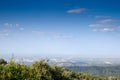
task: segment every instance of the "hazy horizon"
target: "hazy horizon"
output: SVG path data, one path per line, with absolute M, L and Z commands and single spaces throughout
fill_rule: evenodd
M 94 57 L 107 57 L 120 58 L 120 15 L 120 9 L 119 11 L 120 5 L 119 6 L 120 1 L 118 0 L 65 0 L 11 0 L 1 0 L 0 3 L 0 57 L 9 57 L 13 54 L 17 57 L 38 57 L 43 56 L 47 57 L 52 56 L 69 56 Z

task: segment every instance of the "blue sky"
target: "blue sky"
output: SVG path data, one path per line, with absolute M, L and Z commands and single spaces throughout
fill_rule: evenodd
M 120 1 L 118 0 L 1 0 L 0 3 L 0 56 L 3 57 L 10 57 L 13 52 L 15 56 L 20 57 L 32 57 L 49 56 L 72 56 L 91 57 L 120 57 L 120 25 L 120 9 L 119 11 L 120 5 L 119 6 Z

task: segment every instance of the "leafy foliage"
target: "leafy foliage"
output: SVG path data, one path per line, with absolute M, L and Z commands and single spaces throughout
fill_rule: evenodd
M 65 68 L 53 65 L 53 66 L 48 65 L 48 64 L 47 60 L 42 60 L 34 62 L 32 66 L 30 66 L 22 64 L 19 64 L 15 63 L 12 59 L 10 62 L 5 65 L 0 64 L 0 80 L 117 80 L 116 78 L 111 76 L 112 77 L 99 77 L 93 76 L 90 74 L 83 73 L 71 71 Z
M 1 58 L 0 60 L 0 64 L 7 64 L 7 60 L 6 62 L 5 60 Z

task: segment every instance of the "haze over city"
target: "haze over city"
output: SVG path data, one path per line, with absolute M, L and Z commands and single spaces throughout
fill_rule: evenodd
M 1 0 L 0 3 L 0 57 L 9 57 L 13 54 L 17 57 L 38 57 L 45 56 L 43 57 L 56 56 L 68 56 L 95 57 L 107 57 L 120 58 L 120 9 L 119 0 Z

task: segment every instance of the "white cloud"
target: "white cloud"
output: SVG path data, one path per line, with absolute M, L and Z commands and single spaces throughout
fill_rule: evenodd
M 5 37 L 9 36 L 9 30 L 3 30 L 1 31 L 0 32 L 0 38 L 3 37 Z
M 119 32 L 120 31 L 120 27 L 118 26 L 114 27 L 101 27 L 97 28 L 97 27 L 92 29 L 93 32 Z
M 99 24 L 90 24 L 87 26 L 92 27 L 100 27 L 104 25 Z
M 112 16 L 95 16 L 95 18 L 110 18 Z
M 103 23 L 104 24 L 114 22 L 114 20 L 112 19 L 107 19 L 98 21 L 99 23 Z
M 97 28 L 110 27 L 114 27 L 116 25 L 108 24 L 96 23 L 94 24 L 89 24 L 88 26 L 92 28 Z
M 102 32 L 113 32 L 114 30 L 114 28 L 104 28 L 99 30 Z
M 113 32 L 118 31 L 116 32 L 120 31 L 120 27 L 117 25 L 120 25 L 118 21 L 119 20 L 112 19 L 104 19 L 102 20 L 97 20 L 94 24 L 90 24 L 87 26 L 91 27 L 93 32 Z M 101 17 L 106 17 L 107 18 L 107 16 L 103 16 Z M 96 17 L 100 17 L 102 16 L 98 16 Z
M 6 27 L 11 27 L 11 28 L 15 27 L 19 27 L 19 24 L 15 23 L 17 24 L 6 23 L 2 24 Z
M 96 23 L 90 24 L 87 26 L 92 27 L 113 27 L 114 25 L 112 24 L 116 21 L 112 19 L 105 19 L 103 20 L 96 21 Z
M 19 25 L 21 24 L 16 23 L 14 24 L 8 23 L 4 23 L 3 26 L 8 29 L 16 29 L 22 31 L 25 29 Z
M 113 28 L 101 28 L 99 29 L 94 29 L 91 31 L 96 32 L 112 32 L 116 30 Z
M 67 11 L 67 13 L 81 13 L 85 11 L 87 9 L 83 8 L 79 8 L 75 9 L 72 9 Z
M 21 25 L 19 24 L 15 24 L 16 27 L 19 27 Z

